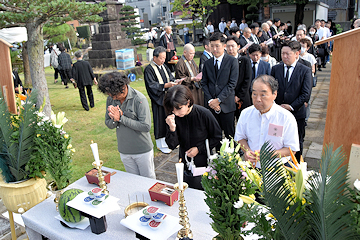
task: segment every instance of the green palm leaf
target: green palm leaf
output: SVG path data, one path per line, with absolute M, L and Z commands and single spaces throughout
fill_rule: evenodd
M 294 197 L 286 185 L 285 178 L 285 169 L 279 159 L 276 159 L 274 154 L 275 152 L 272 146 L 267 141 L 262 147 L 260 151 L 261 171 L 263 178 L 263 190 L 262 195 L 264 196 L 266 205 L 270 208 L 270 211 L 274 216 L 277 219 L 276 228 L 278 239 L 287 239 L 291 240 L 296 239 L 303 239 L 306 233 L 307 226 L 304 220 L 304 216 L 301 212 L 296 210 L 301 206 L 299 202 L 292 205 L 290 203 L 294 201 Z
M 0 139 L 2 146 L 2 166 L 8 166 L 8 168 L 1 169 L 7 174 L 10 172 L 13 177 L 9 176 L 5 176 L 7 181 L 18 181 L 27 177 L 27 173 L 25 170 L 25 166 L 30 159 L 33 150 L 35 130 L 35 126 L 37 123 L 37 117 L 35 113 L 36 109 L 34 106 L 37 98 L 37 94 L 35 90 L 27 98 L 20 115 L 20 119 L 18 129 L 16 127 L 12 127 L 11 122 L 11 115 L 8 110 L 6 104 L 3 100 L 0 104 L 0 124 L 1 134 Z
M 307 215 L 309 219 L 309 224 L 312 228 L 311 232 L 314 236 L 311 238 L 324 240 L 327 239 L 360 239 L 355 230 L 353 224 L 353 219 L 349 213 L 350 210 L 354 207 L 347 191 L 345 191 L 348 186 L 346 182 L 347 178 L 347 165 L 341 166 L 345 160 L 345 156 L 340 147 L 333 152 L 333 145 L 329 146 L 326 146 L 321 157 L 321 163 L 320 174 L 313 177 L 309 183 L 310 184 L 309 199 L 310 203 L 307 209 Z

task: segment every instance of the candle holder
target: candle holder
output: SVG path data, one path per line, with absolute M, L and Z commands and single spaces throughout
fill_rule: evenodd
M 179 189 L 179 185 L 177 182 L 174 186 L 174 187 L 180 194 L 179 201 L 179 215 L 180 219 L 179 223 L 184 227 L 178 231 L 177 237 L 180 239 L 187 237 L 191 239 L 193 238 L 193 236 L 190 226 L 186 204 L 186 202 L 184 196 L 184 191 L 188 188 L 188 184 L 184 182 L 183 183 L 183 190 L 181 190 Z
M 106 182 L 104 181 L 104 177 L 101 170 L 103 163 L 102 159 L 101 161 L 100 159 L 100 165 L 98 166 L 95 161 L 91 164 L 98 170 L 98 173 L 99 185 L 102 190 L 103 193 L 108 195 L 109 193 L 109 191 L 107 189 Z

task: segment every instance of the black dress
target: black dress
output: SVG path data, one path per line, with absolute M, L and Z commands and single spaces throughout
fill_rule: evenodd
M 175 133 L 168 130 L 166 137 L 166 143 L 170 149 L 174 149 L 180 144 L 179 152 L 179 156 L 183 161 L 185 163 L 185 152 L 193 147 L 198 147 L 199 153 L 194 158 L 195 167 L 207 167 L 207 155 L 205 141 L 208 138 L 210 149 L 211 149 L 218 145 L 222 138 L 222 134 L 220 126 L 210 110 L 198 105 L 193 105 L 191 112 L 187 115 L 183 117 L 175 117 L 176 129 Z M 201 185 L 201 176 L 195 177 L 197 182 L 196 184 L 189 183 L 189 187 L 200 189 L 202 190 Z M 185 165 L 185 171 L 189 172 L 189 171 Z

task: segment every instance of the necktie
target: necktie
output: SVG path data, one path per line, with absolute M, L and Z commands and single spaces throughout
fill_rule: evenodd
M 290 74 L 289 70 L 290 70 L 292 66 L 287 66 L 286 65 L 287 69 L 285 77 L 285 81 L 286 87 L 288 84 L 290 79 L 289 78 Z
M 214 67 L 215 67 L 215 73 L 217 77 L 218 74 L 218 60 L 216 59 Z
M 268 31 L 269 37 L 272 38 L 272 36 L 271 31 Z
M 257 63 L 258 62 L 253 62 L 252 71 L 252 79 L 255 79 L 256 75 L 256 71 L 255 66 Z

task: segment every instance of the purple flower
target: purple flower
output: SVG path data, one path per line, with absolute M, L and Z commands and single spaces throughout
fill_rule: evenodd
M 217 173 L 217 171 L 213 169 L 212 168 L 211 173 L 212 175 L 216 175 Z
M 248 177 L 248 176 L 246 172 L 242 172 L 242 174 L 244 177 Z
M 208 176 L 208 179 L 212 179 L 212 177 L 210 176 Z

